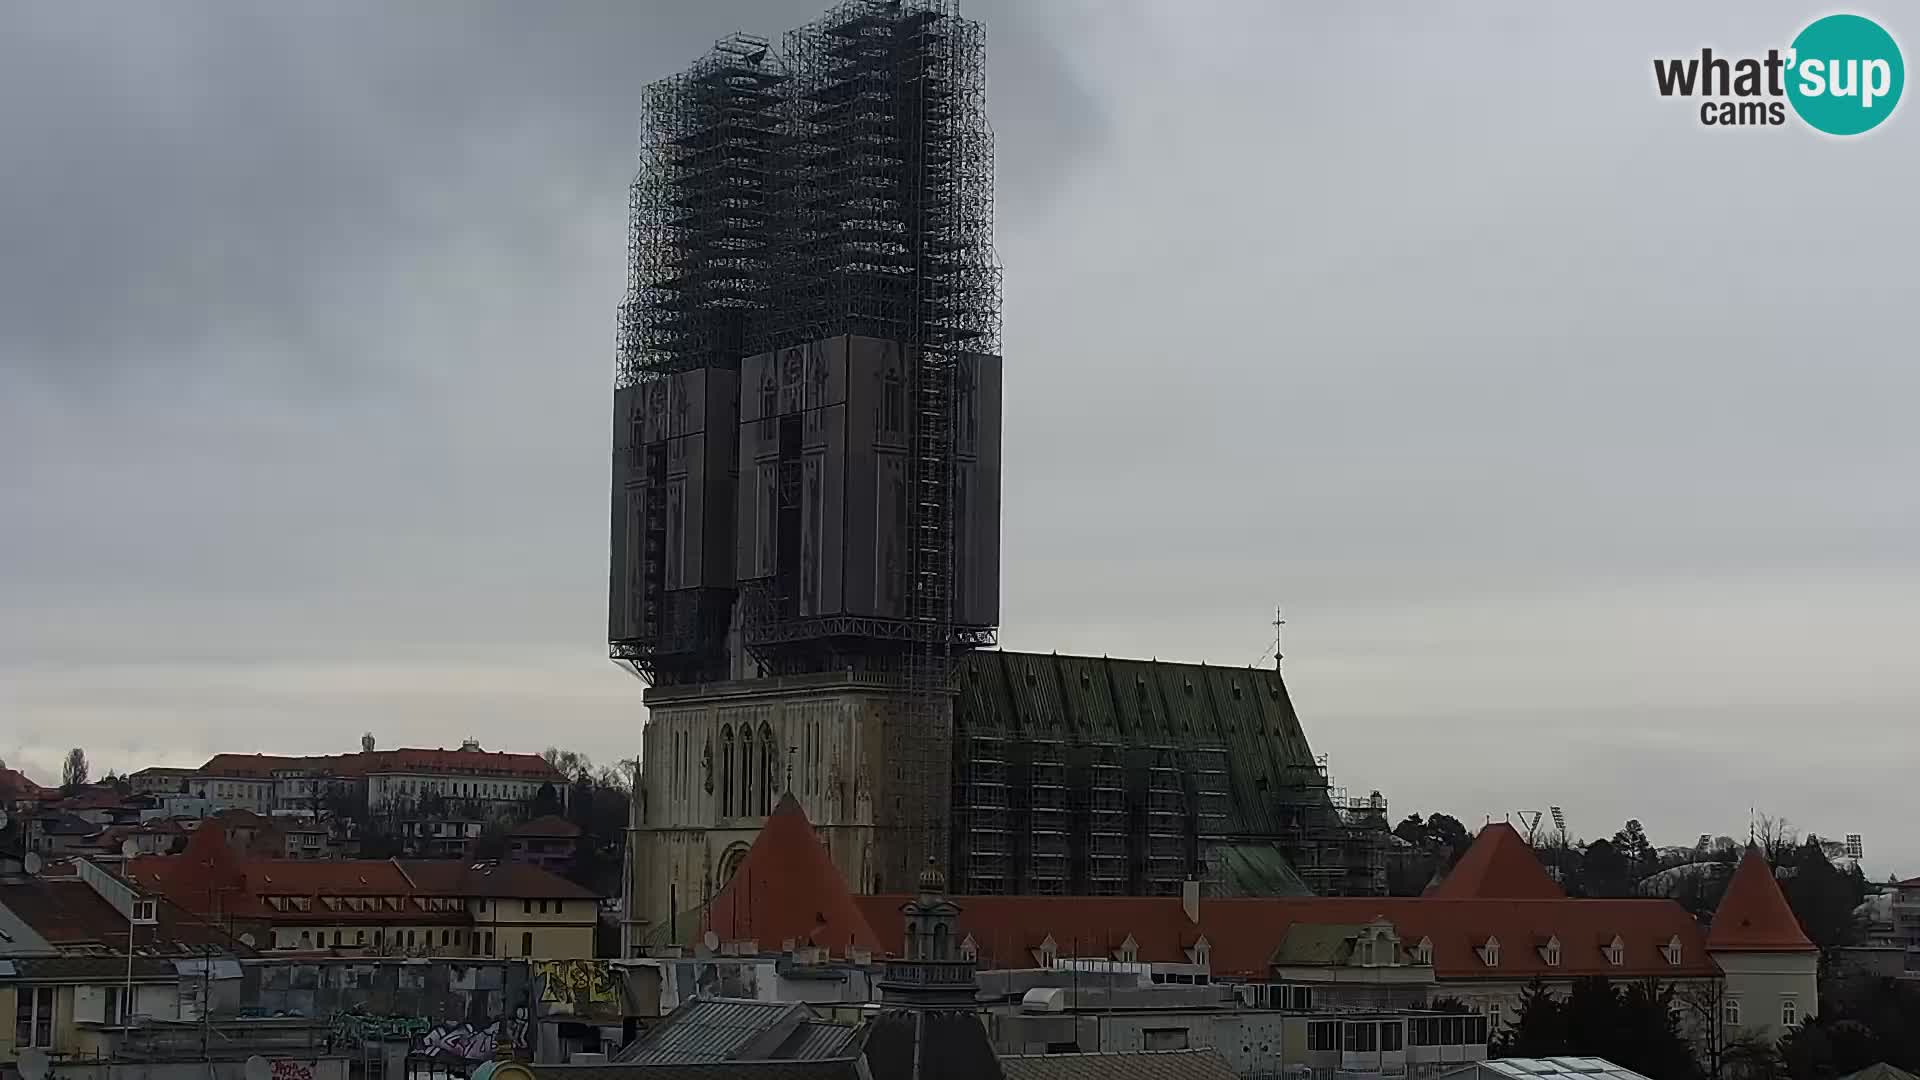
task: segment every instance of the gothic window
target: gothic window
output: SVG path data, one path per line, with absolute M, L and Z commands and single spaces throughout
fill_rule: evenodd
M 741 731 L 741 763 L 740 768 L 741 780 L 739 813 L 744 816 L 752 813 L 755 800 L 754 767 L 755 755 L 754 735 L 750 726 L 743 724 Z
M 733 815 L 734 736 L 732 725 L 724 725 L 720 736 L 722 749 L 721 758 L 720 804 L 719 811 L 721 817 L 729 817 Z
M 764 782 L 761 797 L 761 815 L 765 816 L 772 812 L 776 792 L 780 787 L 779 764 L 779 754 L 770 728 L 763 722 L 760 731 L 764 764 Z

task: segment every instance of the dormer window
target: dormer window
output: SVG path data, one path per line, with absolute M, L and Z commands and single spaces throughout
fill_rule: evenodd
M 1622 966 L 1624 962 L 1624 943 L 1617 935 L 1603 950 L 1609 964 L 1613 966 Z
M 1037 950 L 1039 962 L 1042 968 L 1055 968 L 1058 958 L 1058 949 L 1057 944 L 1052 936 L 1048 935 L 1039 946 Z
M 1493 968 L 1500 966 L 1500 945 L 1497 938 L 1489 938 L 1478 950 L 1485 966 Z
M 1210 968 L 1210 960 L 1211 946 L 1209 941 L 1203 936 L 1197 940 L 1191 950 L 1192 962 L 1198 966 Z
M 1138 963 L 1138 949 L 1137 942 L 1130 933 L 1125 941 L 1121 943 L 1116 953 L 1116 958 L 1120 963 Z
M 1431 965 L 1433 961 L 1433 944 L 1430 937 L 1423 937 L 1414 949 L 1415 962 L 1420 965 Z
M 1561 962 L 1561 944 L 1556 936 L 1547 940 L 1540 948 L 1540 952 L 1543 963 L 1550 967 L 1559 967 Z
M 978 960 L 978 944 L 970 933 L 961 941 L 959 949 L 961 958 L 966 961 L 973 962 Z
M 1671 966 L 1678 967 L 1682 964 L 1683 952 L 1681 943 L 1676 934 L 1662 949 L 1666 962 Z

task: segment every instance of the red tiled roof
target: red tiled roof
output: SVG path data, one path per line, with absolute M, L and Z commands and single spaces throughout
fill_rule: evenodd
M 1361 925 L 1382 917 L 1391 922 L 1407 950 L 1431 939 L 1435 974 L 1442 979 L 1608 976 L 1616 978 L 1701 976 L 1715 973 L 1694 919 L 1675 902 L 1642 899 L 1452 900 L 1429 898 L 1260 898 L 1202 899 L 1198 926 L 1186 919 L 1179 897 L 1108 898 L 983 896 L 957 897 L 959 933 L 972 935 L 985 965 L 1032 966 L 1034 951 L 1051 935 L 1060 955 L 1109 956 L 1131 934 L 1142 962 L 1187 963 L 1187 950 L 1205 935 L 1214 972 L 1265 978 L 1274 954 L 1293 925 Z M 890 952 L 902 949 L 903 924 L 898 912 L 905 896 L 866 896 L 854 898 Z M 1550 968 L 1532 944 L 1556 936 L 1563 942 L 1560 965 Z M 1491 939 L 1502 943 L 1499 967 L 1487 967 L 1475 949 Z M 1626 948 L 1622 966 L 1611 966 L 1601 950 L 1617 933 Z M 1669 965 L 1662 950 L 1677 937 L 1681 945 L 1681 965 Z
M 1712 951 L 1810 952 L 1816 948 L 1803 931 L 1766 861 L 1757 848 L 1750 846 L 1738 866 L 1713 917 L 1706 945 Z
M 779 947 L 786 939 L 827 948 L 838 955 L 853 946 L 877 950 L 879 940 L 793 795 L 784 794 L 734 875 L 707 907 L 706 925 L 695 931 L 695 937 L 709 928 L 726 940 L 755 940 L 765 947 Z M 890 918 L 899 921 L 898 907 L 905 899 L 896 899 Z
M 537 867 L 517 864 L 472 863 L 461 860 L 299 860 L 237 857 L 228 847 L 220 824 L 211 820 L 193 833 L 184 852 L 178 855 L 144 856 L 131 860 L 125 872 L 137 887 L 156 890 L 193 911 L 220 911 L 221 915 L 295 922 L 301 916 L 324 920 L 391 920 L 394 912 L 335 910 L 318 903 L 308 912 L 283 911 L 268 904 L 265 897 L 334 897 L 371 896 L 527 899 L 597 899 L 594 893 Z
M 332 755 L 297 756 L 253 755 L 224 753 L 215 755 L 198 772 L 208 775 L 269 780 L 276 770 L 329 776 L 350 777 L 391 773 L 438 773 L 503 777 L 564 783 L 566 777 L 539 755 L 471 750 L 417 749 L 405 748 Z
M 1499 822 L 1485 826 L 1464 855 L 1442 882 L 1427 895 L 1436 899 L 1565 899 L 1566 893 L 1545 872 L 1528 844 L 1510 824 Z
M 50 878 L 43 876 L 0 883 L 0 902 L 57 949 L 94 944 L 112 946 L 124 955 L 127 943 L 128 919 L 79 877 Z M 151 929 L 143 928 L 134 935 L 137 953 L 175 953 L 192 951 L 190 947 L 212 944 L 231 949 L 232 943 L 219 930 L 206 926 L 173 905 L 165 902 L 156 905 L 157 924 Z
M 19 770 L 8 768 L 0 768 L 0 799 L 9 802 L 40 798 L 45 790 Z
M 578 825 L 558 815 L 544 815 L 528 821 L 512 829 L 510 835 L 518 837 L 547 838 L 574 838 L 579 836 L 582 831 Z
M 1670 900 L 1535 898 L 1264 898 L 1202 899 L 1198 923 L 1188 920 L 1179 897 L 1104 897 L 980 896 L 952 898 L 959 907 L 958 930 L 973 937 L 984 966 L 1033 966 L 1033 952 L 1051 935 L 1060 955 L 1109 956 L 1131 935 L 1143 962 L 1186 963 L 1189 949 L 1205 936 L 1215 973 L 1265 978 L 1276 951 L 1294 925 L 1362 925 L 1383 917 L 1393 923 L 1405 949 L 1431 940 L 1435 972 L 1441 979 L 1567 977 L 1583 975 L 1685 977 L 1715 974 L 1695 919 Z M 852 896 L 791 795 L 783 799 L 733 878 L 709 906 L 706 926 L 725 940 L 751 940 L 774 948 L 789 938 L 841 952 L 852 944 L 898 954 L 903 948 L 905 895 Z M 1550 968 L 1532 943 L 1557 937 L 1562 943 L 1560 964 Z M 1490 939 L 1502 941 L 1500 965 L 1489 968 L 1475 950 Z M 1622 966 L 1611 965 L 1602 951 L 1617 935 L 1625 946 Z M 1681 947 L 1681 964 L 1669 964 L 1663 949 L 1676 939 Z

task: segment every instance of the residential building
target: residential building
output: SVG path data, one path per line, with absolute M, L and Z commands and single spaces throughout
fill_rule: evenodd
M 323 860 L 263 858 L 234 851 L 217 820 L 196 829 L 182 855 L 135 858 L 126 869 L 128 879 L 232 929 L 237 938 L 262 950 L 343 951 L 356 954 L 565 960 L 592 958 L 598 899 L 592 892 L 531 865 L 459 860 Z
M 558 873 L 563 873 L 572 867 L 582 830 L 579 826 L 558 815 L 545 815 L 523 823 L 511 830 L 509 838 L 511 857 L 514 861 L 537 866 Z
M 190 782 L 196 774 L 195 770 L 187 768 L 149 767 L 131 773 L 127 778 L 133 792 L 139 794 L 165 795 L 182 793 L 188 791 Z
M 230 957 L 247 951 L 223 933 L 163 899 L 136 888 L 93 863 L 81 859 L 69 877 L 12 875 L 0 879 L 0 1014 L 15 1020 L 0 1027 L 0 1067 L 16 1065 L 22 1050 L 41 1050 L 55 1060 L 86 1057 L 97 1052 L 112 1032 L 135 1017 L 162 1020 L 191 1019 L 191 1003 L 182 1001 L 180 963 L 203 963 L 211 956 Z
M 429 799 L 459 804 L 477 811 L 477 816 L 495 820 L 522 808 L 548 783 L 564 805 L 567 778 L 537 754 L 486 752 L 476 740 L 466 740 L 458 750 L 426 749 L 364 750 L 340 755 L 293 756 L 217 754 L 189 778 L 188 792 L 221 808 L 249 809 L 262 814 L 287 813 L 316 815 L 339 799 L 377 811 L 390 808 L 412 808 Z

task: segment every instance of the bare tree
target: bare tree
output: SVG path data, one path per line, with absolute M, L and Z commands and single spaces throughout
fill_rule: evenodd
M 82 748 L 74 747 L 67 753 L 63 767 L 63 787 L 70 791 L 86 784 L 89 776 L 89 763 L 85 752 Z
M 1765 814 L 1757 814 L 1754 821 L 1754 840 L 1771 862 L 1777 862 L 1780 855 L 1799 844 L 1799 831 L 1784 817 L 1776 817 Z

